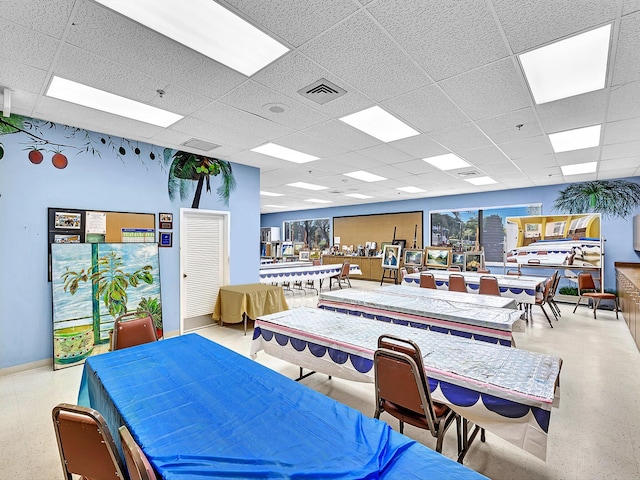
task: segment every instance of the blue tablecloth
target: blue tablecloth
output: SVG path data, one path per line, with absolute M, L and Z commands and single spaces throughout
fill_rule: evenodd
M 369 418 L 354 410 L 198 335 L 192 334 L 88 358 L 85 364 L 78 403 L 92 406 L 104 415 L 113 434 L 119 425 L 126 424 L 160 476 L 165 479 L 238 478 L 407 479 L 477 479 L 485 477 L 392 430 L 386 423 Z

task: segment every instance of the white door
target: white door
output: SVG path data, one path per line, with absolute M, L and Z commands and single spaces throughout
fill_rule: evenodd
M 228 284 L 229 278 L 228 270 L 229 260 L 229 212 L 210 211 L 197 209 L 181 209 L 180 218 L 180 334 L 216 323 L 211 319 L 220 286 Z

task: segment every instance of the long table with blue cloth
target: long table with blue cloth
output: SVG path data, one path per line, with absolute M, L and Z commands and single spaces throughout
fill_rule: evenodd
M 283 312 L 262 316 L 256 320 L 251 349 L 252 356 L 263 350 L 268 354 L 304 368 L 350 380 L 365 382 L 374 382 L 373 358 L 379 335 L 389 334 L 415 341 L 421 349 L 433 399 L 446 404 L 462 416 L 543 460 L 546 456 L 547 439 L 552 407 L 559 399 L 559 376 L 562 360 L 558 357 L 428 331 L 315 308 L 302 307 Z
M 342 268 L 342 264 L 328 264 L 330 265 L 304 266 L 300 266 L 292 268 L 287 267 L 277 268 L 269 268 L 267 269 L 261 268 L 259 272 L 260 282 L 264 284 L 287 282 L 303 282 L 319 280 L 320 287 L 322 287 L 323 280 L 333 277 L 341 272 Z M 349 268 L 349 275 L 362 275 L 359 265 L 351 264 Z
M 485 477 L 392 430 L 386 423 L 371 418 L 199 335 L 190 334 L 91 357 L 85 363 L 78 403 L 96 409 L 104 416 L 115 440 L 119 426 L 126 425 L 161 479 L 196 480 L 206 478 L 244 479 L 253 478 L 344 479 L 434 479 L 477 480 Z
M 351 289 L 321 293 L 318 304 L 319 308 L 381 321 L 394 323 L 477 340 L 509 346 L 515 345 L 512 334 L 515 325 L 522 325 L 521 312 L 512 308 L 502 308 L 507 304 L 513 304 L 513 300 L 495 296 L 467 294 L 456 292 L 448 292 L 422 288 L 418 289 L 399 285 L 391 285 L 370 291 Z

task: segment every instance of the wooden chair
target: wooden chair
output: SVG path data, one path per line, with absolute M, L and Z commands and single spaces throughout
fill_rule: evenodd
M 554 274 L 554 282 L 550 285 L 550 289 L 547 301 L 555 316 L 556 316 L 556 320 L 561 316 L 561 312 L 559 307 L 555 301 L 555 296 L 557 292 L 559 284 L 561 278 L 557 269 Z
M 151 342 L 157 341 L 156 331 L 151 314 L 145 311 L 143 317 L 140 312 L 131 312 L 120 316 L 116 320 L 114 324 L 112 343 L 113 343 L 113 350 L 117 350 Z
M 501 295 L 499 286 L 496 277 L 488 276 L 481 276 L 479 284 L 479 294 L 499 296 Z
M 342 289 L 342 285 L 345 284 L 351 288 L 349 277 L 350 267 L 350 261 L 344 261 L 342 265 L 341 271 L 337 274 L 329 278 L 330 287 L 329 285 L 330 291 L 332 287 L 332 280 L 335 279 L 337 280 L 337 283 L 340 289 Z
M 618 298 L 616 294 L 599 292 L 596 286 L 592 275 L 588 272 L 582 272 L 578 274 L 578 291 L 579 297 L 573 311 L 574 314 L 583 297 L 593 301 L 593 308 L 594 320 L 596 317 L 597 308 L 602 300 L 610 300 L 614 301 L 614 305 L 616 316 L 618 319 L 619 303 Z
M 123 480 L 125 471 L 117 449 L 105 420 L 100 413 L 93 409 L 70 404 L 62 403 L 53 408 L 52 413 L 53 422 L 63 470 L 66 480 L 72 480 L 72 475 L 80 475 L 82 479 L 91 480 Z
M 436 451 L 441 453 L 445 433 L 454 421 L 460 426 L 460 417 L 446 405 L 432 401 L 420 349 L 414 342 L 389 335 L 381 335 L 378 340 L 378 347 L 374 354 L 374 362 L 376 405 L 375 418 L 379 419 L 382 412 L 386 412 L 398 419 L 400 433 L 404 432 L 404 423 L 408 423 L 416 427 L 428 430 L 436 440 Z M 457 443 L 461 445 L 460 436 Z
M 144 453 L 134 439 L 125 425 L 119 427 L 119 432 L 126 466 L 128 471 L 130 480 L 158 480 L 152 467 Z
M 423 288 L 437 289 L 437 285 L 436 284 L 434 275 L 430 273 L 424 273 L 424 272 L 420 274 L 420 287 Z
M 535 304 L 540 307 L 546 318 L 551 328 L 553 328 L 553 325 L 545 309 L 544 310 L 544 305 L 548 303 L 548 298 L 550 290 L 551 284 L 554 279 L 550 278 L 544 283 L 544 288 L 543 293 L 541 298 L 536 297 Z
M 464 277 L 463 275 L 454 273 L 449 275 L 449 280 L 448 291 L 455 291 L 460 292 L 467 293 L 467 289 Z

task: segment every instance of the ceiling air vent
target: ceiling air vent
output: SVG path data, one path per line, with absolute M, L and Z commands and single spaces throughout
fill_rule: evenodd
M 345 94 L 345 90 L 322 77 L 321 79 L 301 89 L 296 92 L 305 97 L 321 105 L 333 100 Z
M 186 147 L 192 148 L 204 151 L 209 151 L 214 149 L 220 147 L 220 145 L 205 141 L 193 138 L 180 144 Z
M 466 178 L 475 176 L 479 175 L 477 171 L 467 171 L 465 172 L 459 172 L 458 175 L 459 176 L 463 178 Z

